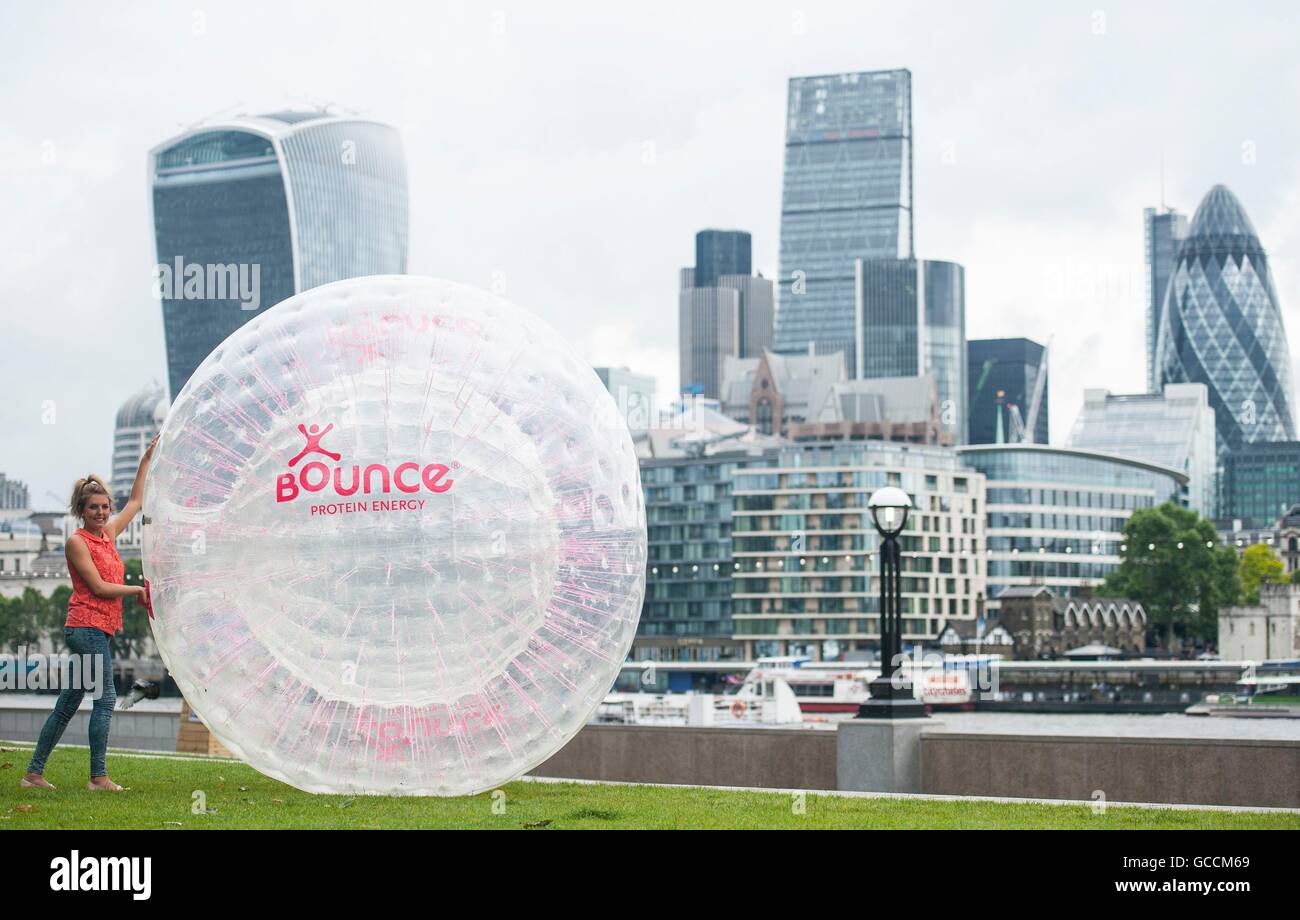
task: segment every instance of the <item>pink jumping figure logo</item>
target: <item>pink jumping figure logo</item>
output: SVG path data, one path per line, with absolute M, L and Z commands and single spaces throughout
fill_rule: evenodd
M 334 426 L 331 422 L 322 431 L 317 424 L 312 424 L 309 429 L 302 424 L 298 424 L 298 429 L 303 435 L 307 442 L 302 451 L 289 461 L 288 466 L 293 467 L 305 456 L 310 453 L 319 453 L 328 457 L 337 462 L 341 459 L 341 454 L 329 451 L 322 447 L 320 443 L 324 436 L 330 432 Z
M 334 495 L 344 498 L 358 494 L 358 499 L 373 494 L 389 494 L 394 491 L 413 495 L 422 489 L 439 494 L 447 492 L 455 483 L 448 475 L 460 464 L 424 463 L 407 460 L 391 467 L 385 462 L 355 463 L 345 468 L 340 465 L 330 467 L 318 459 L 305 459 L 310 454 L 320 454 L 338 464 L 342 455 L 324 448 L 320 441 L 335 428 L 331 422 L 322 429 L 316 423 L 309 426 L 300 423 L 296 426 L 306 440 L 304 448 L 287 463 L 288 469 L 275 477 L 276 502 L 281 503 L 294 501 L 302 491 L 313 493 L 321 492 L 331 485 Z M 399 507 L 382 510 L 409 510 L 400 499 Z M 424 504 L 417 499 L 414 508 L 422 508 Z M 359 511 L 369 511 L 361 501 Z M 381 510 L 382 499 L 375 510 Z

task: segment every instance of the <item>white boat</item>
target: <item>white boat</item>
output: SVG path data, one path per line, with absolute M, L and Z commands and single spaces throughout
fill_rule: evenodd
M 824 721 L 823 713 L 856 713 L 860 704 L 869 698 L 869 684 L 879 673 L 879 669 L 859 667 L 852 663 L 818 662 L 806 656 L 762 657 L 740 682 L 736 692 L 723 695 L 702 693 L 609 693 L 591 721 L 606 724 L 669 725 L 790 725 Z M 973 700 L 970 668 L 987 663 L 989 657 L 965 656 L 932 657 L 903 665 L 903 679 L 911 681 L 914 695 L 929 706 L 965 706 Z
M 800 704 L 789 684 L 778 675 L 747 680 L 735 694 L 681 693 L 610 693 L 605 697 L 592 720 L 598 724 L 721 726 L 764 725 L 796 725 L 804 721 Z
M 851 663 L 817 662 L 806 656 L 776 656 L 760 658 L 741 684 L 742 688 L 777 676 L 788 684 L 804 713 L 856 712 L 859 705 L 869 698 L 869 683 L 880 674 L 879 668 L 864 668 Z M 904 665 L 902 679 L 910 682 L 915 697 L 927 704 L 940 706 L 969 704 L 973 699 L 971 682 L 965 656 L 925 659 L 918 663 L 910 662 Z

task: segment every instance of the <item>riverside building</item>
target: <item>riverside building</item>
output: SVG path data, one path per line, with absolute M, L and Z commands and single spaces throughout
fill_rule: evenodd
M 732 615 L 735 636 L 746 658 L 771 655 L 808 655 L 821 660 L 868 657 L 879 649 L 878 537 L 866 502 L 873 491 L 887 485 L 899 486 L 913 498 L 914 508 L 901 535 L 903 635 L 905 645 L 934 642 L 946 623 L 974 619 L 985 589 L 985 476 L 964 466 L 952 449 L 880 442 L 844 442 L 783 447 L 770 466 L 737 468 L 732 475 Z

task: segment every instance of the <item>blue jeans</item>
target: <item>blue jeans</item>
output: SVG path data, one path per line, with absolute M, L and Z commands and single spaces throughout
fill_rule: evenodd
M 100 685 L 92 683 L 98 670 L 102 684 L 102 693 L 94 700 L 89 726 L 90 756 L 90 777 L 107 776 L 106 755 L 112 715 L 116 700 L 110 637 L 101 630 L 91 627 L 65 627 L 66 644 L 72 653 L 82 657 L 81 680 L 72 682 L 78 686 L 65 686 L 59 695 L 53 711 L 44 724 L 28 769 L 30 773 L 43 774 L 47 759 L 82 702 L 86 689 L 98 690 Z

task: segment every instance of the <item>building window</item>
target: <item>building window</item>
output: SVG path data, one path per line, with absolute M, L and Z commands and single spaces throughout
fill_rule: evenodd
M 759 432 L 766 435 L 770 435 L 774 432 L 772 426 L 773 420 L 773 413 L 771 401 L 767 399 L 760 399 L 757 405 L 756 421 Z

